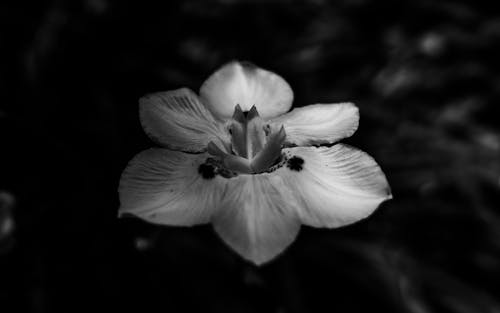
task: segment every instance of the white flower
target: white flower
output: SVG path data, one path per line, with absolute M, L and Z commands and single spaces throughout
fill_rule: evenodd
M 390 188 L 384 174 L 374 160 L 364 152 L 343 144 L 320 146 L 334 143 L 353 134 L 358 127 L 359 115 L 357 107 L 350 103 L 328 104 L 316 104 L 294 109 L 287 113 L 292 104 L 293 93 L 289 85 L 278 75 L 245 63 L 233 62 L 224 66 L 207 79 L 200 89 L 200 97 L 187 88 L 148 95 L 140 99 L 140 119 L 145 132 L 162 148 L 154 148 L 141 152 L 131 160 L 121 177 L 119 191 L 121 205 L 120 214 L 132 214 L 152 223 L 188 226 L 211 222 L 223 241 L 246 259 L 260 265 L 275 257 L 294 241 L 302 224 L 310 226 L 332 228 L 350 224 L 370 215 L 381 202 L 391 198 Z

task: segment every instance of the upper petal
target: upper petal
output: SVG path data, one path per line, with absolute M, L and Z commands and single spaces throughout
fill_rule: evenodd
M 225 195 L 225 199 L 213 220 L 215 230 L 227 244 L 243 257 L 259 265 L 270 260 L 275 257 L 294 241 L 300 229 L 300 221 L 295 207 L 297 204 L 281 177 L 274 175 L 263 174 L 265 175 L 241 175 L 231 180 Z
M 146 133 L 156 142 L 162 146 L 177 150 L 189 152 L 198 152 L 206 150 L 207 144 L 211 141 L 219 143 L 223 141 L 229 142 L 229 136 L 225 130 L 223 125 L 216 121 L 209 110 L 200 102 L 196 94 L 186 88 L 176 90 L 156 93 L 145 96 L 140 99 L 140 117 L 141 123 Z
M 201 176 L 199 172 L 200 165 L 205 162 L 208 154 L 190 154 L 158 148 L 153 148 L 140 153 L 131 160 L 122 174 L 119 187 L 120 209 L 120 214 L 132 214 L 152 223 L 168 225 L 180 225 L 187 226 L 209 222 L 213 213 L 218 206 L 224 189 L 225 179 L 217 176 L 206 179 Z
M 359 122 L 359 112 L 357 107 L 351 103 L 340 103 L 336 104 L 316 104 L 294 109 L 290 112 L 271 120 L 270 124 L 273 129 L 279 129 L 283 124 L 287 135 L 286 143 L 301 146 L 333 143 L 347 137 L 351 136 L 357 129 Z
M 231 118 L 235 107 L 238 103 L 244 111 L 249 111 L 254 104 L 262 118 L 271 118 L 287 112 L 290 108 L 293 100 L 293 92 L 287 82 L 281 77 L 269 71 L 259 68 L 248 63 L 232 62 L 225 65 L 209 77 L 200 88 L 200 95 L 203 101 L 215 115 L 223 119 Z
M 353 223 L 370 215 L 378 206 L 382 202 L 392 197 L 389 185 L 384 174 L 373 158 L 362 151 L 342 144 L 338 144 L 331 147 L 300 147 L 285 149 L 285 152 L 289 155 L 288 166 L 280 169 L 279 173 L 296 196 L 301 199 L 301 205 L 298 212 L 304 224 L 317 227 L 337 227 Z

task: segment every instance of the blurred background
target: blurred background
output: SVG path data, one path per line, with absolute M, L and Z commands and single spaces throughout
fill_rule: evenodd
M 0 7 L 0 312 L 84 312 L 105 310 L 109 312 L 367 312 L 452 313 L 500 312 L 500 94 L 500 11 L 493 1 L 428 1 L 322 0 L 284 1 L 199 0 L 165 1 L 161 4 L 112 0 L 45 1 L 5 0 Z M 147 93 L 185 87 L 196 90 L 216 68 L 233 59 L 250 61 L 283 76 L 295 90 L 295 107 L 320 102 L 353 101 L 361 108 L 360 130 L 346 142 L 371 154 L 383 168 L 393 189 L 394 199 L 383 204 L 370 218 L 345 228 L 325 230 L 304 227 L 295 243 L 282 256 L 260 269 L 244 261 L 223 244 L 209 226 L 182 228 L 153 226 L 137 219 L 117 219 L 118 200 L 117 187 L 121 172 L 133 155 L 154 144 L 143 134 L 138 117 L 138 98 Z

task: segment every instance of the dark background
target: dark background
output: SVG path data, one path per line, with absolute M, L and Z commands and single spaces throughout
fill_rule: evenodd
M 15 204 L 0 198 L 0 223 L 15 223 L 15 229 L 0 228 L 0 312 L 301 312 L 455 312 L 459 313 L 500 312 L 500 107 L 500 14 L 493 1 L 377 1 L 373 0 L 311 1 L 163 1 L 163 5 L 109 0 L 65 1 L 7 1 L 0 3 L 0 188 L 15 198 Z M 303 227 L 298 239 L 281 257 L 260 269 L 244 261 L 223 244 L 209 226 L 182 228 L 153 226 L 137 219 L 117 219 L 117 186 L 122 169 L 135 154 L 153 144 L 142 131 L 138 118 L 138 100 L 143 94 L 186 86 L 194 90 L 219 66 L 233 59 L 246 60 L 283 75 L 295 91 L 295 107 L 320 102 L 354 101 L 362 112 L 359 131 L 346 141 L 373 155 L 386 173 L 395 198 L 383 204 L 369 219 L 345 228 L 326 230 Z

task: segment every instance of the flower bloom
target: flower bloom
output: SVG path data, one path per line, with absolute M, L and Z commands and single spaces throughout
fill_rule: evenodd
M 132 159 L 122 174 L 119 188 L 120 214 L 132 214 L 152 223 L 183 226 L 211 223 L 222 240 L 244 258 L 260 265 L 275 257 L 294 241 L 302 225 L 333 228 L 353 223 L 371 214 L 381 202 L 391 198 L 390 188 L 384 174 L 373 158 L 358 149 L 336 142 L 353 134 L 358 127 L 359 115 L 357 107 L 350 103 L 316 104 L 294 109 L 288 112 L 292 105 L 293 93 L 289 85 L 278 75 L 246 63 L 232 62 L 224 66 L 207 79 L 200 89 L 200 96 L 185 88 L 148 95 L 140 99 L 140 119 L 145 132 L 162 148 L 154 148 L 141 152 Z

